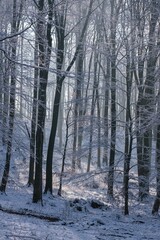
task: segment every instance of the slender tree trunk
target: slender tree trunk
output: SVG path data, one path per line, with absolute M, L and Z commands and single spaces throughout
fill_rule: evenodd
M 96 93 L 97 108 L 97 112 L 98 126 L 98 137 L 97 141 L 98 139 L 97 143 L 98 145 L 97 154 L 97 167 L 100 168 L 101 168 L 101 117 L 100 113 L 101 113 L 100 109 L 100 105 L 99 92 L 97 88 Z
M 160 204 L 160 125 L 158 125 L 157 128 L 157 133 L 156 148 L 156 164 L 157 178 L 156 176 L 157 184 L 157 193 L 154 203 L 152 210 L 152 214 L 158 214 L 158 212 Z
M 156 162 L 155 160 L 156 166 L 156 180 L 157 184 L 156 189 L 156 196 L 153 206 L 152 210 L 152 214 L 158 214 L 158 212 L 160 204 L 160 124 L 158 124 L 156 131 L 157 135 L 156 136 Z M 159 81 L 159 86 L 158 99 L 157 103 L 158 101 L 157 108 L 157 114 L 159 117 L 160 111 L 160 79 Z M 158 43 L 158 47 L 160 48 L 160 40 Z M 160 38 L 160 29 L 159 30 L 159 34 L 158 34 Z M 160 25 L 158 26 L 160 27 Z
M 8 126 L 7 124 L 9 112 L 9 84 L 10 68 L 10 63 L 8 59 L 6 58 L 5 57 L 4 63 L 5 67 L 4 65 L 4 86 L 3 84 L 4 89 L 4 93 L 3 98 L 4 98 L 3 109 L 3 126 L 2 141 L 4 146 L 6 146 L 7 140 L 7 126 Z M 7 52 L 8 56 L 12 55 L 10 54 L 11 50 L 11 47 L 8 47 L 7 41 L 5 41 L 5 52 Z M 7 29 L 5 29 L 6 34 L 7 33 Z
M 92 147 L 93 135 L 94 115 L 96 103 L 96 91 L 98 87 L 97 78 L 97 73 L 98 59 L 98 55 L 95 51 L 94 62 L 94 80 L 93 85 L 92 98 L 91 107 L 91 111 L 90 118 L 91 116 L 90 123 L 90 127 L 89 144 L 89 150 L 88 157 L 87 172 L 91 171 L 90 170 L 91 161 L 92 157 Z
M 82 88 L 84 80 L 84 72 L 83 68 L 84 60 L 84 41 L 83 41 L 79 55 L 77 59 L 78 60 L 77 63 L 77 96 L 76 100 L 78 104 L 78 138 L 78 153 L 81 155 L 81 151 L 83 136 L 83 109 L 82 92 Z M 81 156 L 79 156 L 78 155 L 77 161 L 77 165 L 80 170 L 81 168 Z
M 81 148 L 83 136 L 83 107 L 82 92 L 84 77 L 84 52 L 84 39 L 80 47 L 78 56 L 77 57 L 75 65 L 76 82 L 75 85 L 76 90 L 75 91 L 75 96 L 74 115 L 75 113 L 74 120 L 74 128 L 73 149 L 73 154 L 72 161 L 74 166 L 73 171 L 75 171 L 76 164 L 78 168 L 81 169 Z M 84 17 L 82 11 L 83 13 L 82 7 L 82 3 L 80 2 L 79 1 L 78 5 L 80 13 L 79 19 Z M 79 31 L 76 35 L 76 40 L 78 46 L 80 35 L 81 29 L 81 25 L 80 24 Z
M 71 107 L 70 107 L 67 114 L 66 121 L 66 132 L 65 141 L 63 153 L 62 162 L 60 177 L 60 182 L 58 191 L 58 195 L 61 196 L 62 190 L 62 184 L 64 169 L 65 165 L 65 161 L 67 149 L 67 146 L 69 138 L 69 116 L 71 109 Z
M 59 139 L 59 148 L 61 151 L 63 144 L 63 124 L 64 120 L 63 122 L 64 113 L 63 108 L 64 110 L 64 103 L 65 99 L 64 101 L 65 93 L 65 88 L 63 85 L 62 87 L 61 101 L 60 106 L 58 120 L 58 129 L 57 133 L 58 132 L 57 134 Z
M 157 177 L 156 175 L 157 184 L 156 189 L 157 187 L 156 192 L 157 192 L 156 196 L 152 210 L 152 214 L 158 214 L 158 212 L 160 204 L 160 124 L 158 124 L 156 131 L 157 134 L 156 139 L 156 169 Z M 159 117 L 160 111 L 160 82 L 159 80 L 159 85 L 158 100 L 157 113 Z M 160 25 L 159 23 L 158 36 L 157 48 L 160 49 Z
M 115 155 L 116 137 L 116 23 L 114 19 L 114 10 L 115 6 L 114 5 L 114 0 L 112 4 L 111 2 L 111 42 L 112 49 L 111 52 L 111 137 L 110 152 L 109 165 L 108 184 L 108 194 L 112 197 L 113 197 L 113 193 L 114 175 L 114 169 Z
M 20 79 L 21 77 L 20 82 L 20 91 L 19 95 L 20 93 L 19 99 L 20 97 L 20 103 L 19 103 L 20 105 L 19 110 L 20 118 L 23 118 L 23 61 L 24 55 L 23 57 L 24 45 L 24 40 L 23 35 L 22 33 L 21 40 L 21 51 L 20 49 L 21 53 L 21 57 L 20 55 L 21 61 L 21 74 Z M 24 29 L 24 22 L 22 22 L 22 32 Z
M 134 75 L 136 82 L 138 90 L 138 97 L 136 105 L 136 129 L 137 147 L 137 154 L 138 170 L 138 174 L 139 194 L 139 198 L 142 194 L 143 190 L 143 143 L 143 121 L 142 116 L 143 102 L 144 82 L 144 71 L 145 59 L 143 54 L 142 54 L 144 50 L 144 37 L 145 20 L 143 21 L 139 21 L 137 26 L 138 32 L 138 50 L 137 48 L 138 60 L 137 66 L 138 70 L 138 74 L 137 75 L 136 70 L 135 61 L 134 64 Z M 134 18 L 138 17 L 136 16 L 141 16 L 140 8 L 140 4 L 141 3 L 137 2 L 133 5 L 133 10 Z M 143 10 L 142 14 L 144 14 L 144 8 L 142 8 Z M 134 23 L 134 27 L 136 27 L 135 21 Z M 136 52 L 135 54 L 134 58 L 136 56 Z
M 46 172 L 46 182 L 45 189 L 44 193 L 50 192 L 52 195 L 52 164 L 53 152 L 55 141 L 57 126 L 58 119 L 59 107 L 60 99 L 61 97 L 62 83 L 61 79 L 58 78 L 57 82 L 56 91 L 54 102 L 54 106 L 52 120 L 52 125 L 49 140 L 47 155 Z
M 82 91 L 83 73 L 83 57 L 84 59 L 83 52 L 83 46 L 81 46 L 81 49 L 79 55 L 77 59 L 76 66 L 76 90 L 75 107 L 75 111 L 74 109 L 75 116 L 74 129 L 74 133 L 73 150 L 73 157 L 75 158 L 73 161 L 77 162 L 77 165 L 80 170 L 81 168 L 81 161 L 80 156 L 77 156 L 77 161 L 75 157 L 76 150 L 76 148 L 79 155 L 81 153 L 82 135 L 83 137 L 82 131 L 83 133 L 82 127 L 83 123 L 82 122 L 82 108 L 83 110 L 82 101 Z
M 74 112 L 74 118 L 73 133 L 73 149 L 72 164 L 72 171 L 75 172 L 76 166 L 76 159 L 77 143 L 77 130 L 78 122 L 78 118 L 77 105 L 76 107 L 77 103 L 75 103 Z
M 3 61 L 3 53 L 1 50 L 0 55 L 0 128 L 2 128 L 1 125 L 2 127 L 3 121 L 2 123 L 3 115 L 3 106 L 2 108 L 3 104 L 3 84 L 4 86 L 3 79 L 3 68 L 4 70 Z M 0 49 L 2 49 L 2 42 L 0 42 Z M 1 141 L 3 139 L 0 139 L 0 143 Z M 1 129 L 0 130 L 1 132 Z
M 34 186 L 33 197 L 33 202 L 36 203 L 40 201 L 41 201 L 42 204 L 42 167 L 43 153 L 44 131 L 45 126 L 46 108 L 46 91 L 48 79 L 48 72 L 50 61 L 52 43 L 51 32 L 52 27 L 53 9 L 53 1 L 49 0 L 48 1 L 48 5 L 49 9 L 48 14 L 48 19 L 46 35 L 45 36 L 44 12 L 44 0 L 39 0 L 38 6 L 38 9 L 37 32 L 39 33 L 38 37 L 39 53 L 39 68 L 40 66 L 39 75 L 39 82 L 38 103 L 38 115 L 36 137 L 36 155 L 35 176 Z M 47 45 L 46 43 L 47 40 Z
M 50 192 L 52 195 L 52 165 L 53 151 L 55 142 L 58 119 L 60 105 L 62 86 L 63 82 L 61 74 L 64 58 L 64 50 L 65 30 L 65 14 L 64 16 L 65 10 L 65 5 L 63 5 L 63 13 L 61 13 L 55 12 L 56 31 L 57 41 L 57 55 L 56 59 L 57 67 L 57 79 L 55 95 L 53 108 L 52 117 L 52 123 L 50 135 L 49 140 L 47 153 L 46 172 L 46 180 L 45 189 L 44 193 Z
M 15 65 L 16 58 L 17 42 L 17 38 L 13 38 L 11 44 L 12 44 L 11 49 L 11 77 L 10 90 L 10 94 L 9 107 L 10 105 L 9 114 L 9 123 L 8 130 L 6 156 L 5 164 L 2 179 L 0 189 L 1 192 L 5 192 L 8 181 L 9 174 L 10 168 L 10 163 L 12 148 L 12 144 L 14 125 L 15 109 L 15 105 L 16 85 L 16 63 Z M 13 16 L 11 30 L 11 34 L 12 34 L 16 33 L 19 29 L 20 19 L 21 21 L 21 16 L 23 8 L 23 1 L 21 1 L 20 7 L 17 18 L 17 1 L 15 0 L 13 2 Z
M 109 102 L 109 90 L 110 74 L 110 63 L 109 54 L 108 52 L 107 61 L 107 71 L 105 75 L 104 73 L 105 85 L 105 94 L 104 111 L 104 145 L 103 160 L 103 164 L 107 166 L 108 166 L 108 131 L 109 133 L 108 126 L 108 110 L 109 106 L 108 108 Z
M 154 98 L 155 72 L 157 57 L 157 53 L 156 55 L 157 49 L 155 39 L 155 32 L 158 19 L 159 15 L 159 11 L 157 11 L 157 2 L 158 1 L 154 0 L 152 2 L 150 12 L 151 10 L 151 17 L 149 25 L 149 36 L 148 51 L 147 66 L 146 75 L 145 88 L 143 100 L 142 123 L 144 128 L 143 141 L 143 157 L 142 161 L 143 161 L 140 167 L 139 175 L 140 183 L 142 186 L 139 192 L 139 196 L 140 200 L 142 200 L 149 196 L 149 182 L 151 163 L 151 159 L 152 127 L 153 122 L 152 120 L 155 107 L 154 106 Z
M 30 156 L 29 171 L 28 186 L 32 185 L 34 182 L 34 172 L 35 158 L 35 154 L 36 138 L 37 120 L 37 109 L 38 85 L 38 73 L 39 75 L 38 66 L 38 51 L 37 32 L 36 30 L 35 43 L 34 60 L 36 68 L 34 70 L 34 83 L 33 96 L 32 113 L 31 127 L 30 142 Z
M 90 118 L 91 116 L 90 123 L 90 129 L 89 146 L 88 161 L 87 168 L 87 172 L 91 171 L 90 170 L 92 155 L 92 148 L 93 134 L 93 130 L 94 118 L 95 102 L 96 101 L 95 98 L 95 89 L 93 89 L 92 98 L 91 109 L 91 113 Z
M 116 143 L 116 35 L 117 27 L 118 17 L 122 2 L 122 0 L 119 1 L 118 5 L 117 6 L 115 0 L 112 0 L 111 3 L 111 30 L 110 28 L 111 34 L 111 136 L 110 153 L 109 164 L 108 183 L 108 196 L 109 194 L 112 198 L 113 196 L 114 174 L 115 157 Z
M 90 15 L 92 10 L 93 0 L 90 0 L 89 8 L 81 35 L 79 41 L 78 45 L 77 45 L 75 53 L 71 61 L 66 70 L 66 74 L 61 72 L 62 67 L 64 51 L 62 51 L 64 48 L 64 41 L 65 35 L 64 37 L 65 27 L 65 16 L 61 15 L 60 16 L 61 19 L 58 19 L 58 13 L 59 12 L 55 13 L 56 19 L 55 17 L 56 22 L 57 44 L 57 71 L 57 83 L 55 96 L 53 108 L 52 123 L 50 135 L 49 140 L 47 155 L 46 174 L 46 178 L 45 193 L 49 192 L 52 193 L 52 168 L 53 162 L 52 164 L 53 153 L 55 141 L 57 126 L 58 119 L 59 107 L 61 96 L 62 85 L 67 73 L 70 71 L 77 58 L 79 51 L 81 47 L 81 43 L 83 42 L 84 36 L 87 29 L 88 24 Z
M 98 123 L 97 125 L 98 129 L 97 144 L 97 167 L 100 168 L 101 168 L 101 115 L 100 104 L 101 106 L 100 101 L 99 91 L 98 87 L 100 83 L 100 65 L 98 65 L 98 70 L 97 81 L 96 96 L 97 113 L 97 119 Z M 100 60 L 101 62 L 101 59 Z
M 125 140 L 124 159 L 124 176 L 123 180 L 124 188 L 124 197 L 125 201 L 124 214 L 127 215 L 129 214 L 128 204 L 129 198 L 129 193 L 128 195 L 129 187 L 129 174 L 131 157 L 132 149 L 132 144 L 133 140 L 132 133 L 132 123 L 130 107 L 131 101 L 131 90 L 132 84 L 133 72 L 131 67 L 130 54 L 129 44 L 127 41 L 126 46 L 126 56 L 127 60 L 126 71 L 126 92 L 127 96 L 126 103 L 126 112 L 125 131 Z

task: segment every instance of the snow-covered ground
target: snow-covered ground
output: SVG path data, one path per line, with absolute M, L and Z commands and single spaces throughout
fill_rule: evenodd
M 84 173 L 77 175 L 73 175 L 68 172 L 64 178 L 63 185 L 62 197 L 57 196 L 58 180 L 58 176 L 54 176 L 54 192 L 53 196 L 47 195 L 43 195 L 43 204 L 32 204 L 32 188 L 26 186 L 28 174 L 27 167 L 28 163 L 23 160 L 19 160 L 15 155 L 15 161 L 12 163 L 10 179 L 7 188 L 6 195 L 0 195 L 0 240 L 12 239 L 15 240 L 26 240 L 30 239 L 37 240 L 94 240 L 98 239 L 103 240 L 129 239 L 136 240 L 151 239 L 156 240 L 160 239 L 160 216 L 152 216 L 151 212 L 155 194 L 155 184 L 151 189 L 151 195 L 149 200 L 145 203 L 141 203 L 137 201 L 137 194 L 134 179 L 131 182 L 129 210 L 130 212 L 129 216 L 124 216 L 123 211 L 124 204 L 119 183 L 116 181 L 115 194 L 115 200 L 107 199 L 107 192 L 104 177 L 106 173 Z M 95 209 L 97 203 L 102 206 Z
M 117 200 L 112 201 L 107 199 L 105 189 L 101 189 L 89 186 L 86 187 L 82 184 L 78 185 L 68 179 L 63 188 L 63 197 L 58 197 L 55 190 L 55 195 L 53 196 L 44 195 L 43 200 L 43 206 L 40 204 L 32 204 L 32 189 L 24 185 L 16 185 L 14 181 L 10 181 L 7 191 L 7 195 L 0 195 L 0 209 L 16 212 L 21 214 L 25 213 L 27 215 L 19 215 L 5 212 L 0 210 L 0 240 L 11 239 L 17 240 L 21 239 L 25 240 L 29 239 L 50 240 L 58 240 L 62 239 L 67 240 L 90 240 L 98 239 L 102 240 L 123 239 L 133 239 L 138 240 L 147 239 L 160 240 L 160 218 L 151 215 L 152 204 L 154 199 L 152 196 L 147 203 L 141 203 L 134 201 L 130 207 L 130 216 L 123 216 L 123 206 L 122 201 L 118 202 Z M 37 216 L 54 217 L 58 220 L 56 221 L 50 221 L 38 218 Z M 93 203 L 99 200 L 98 204 L 102 204 L 99 209 L 94 207 Z M 30 216 L 35 214 L 35 217 Z
M 44 196 L 44 206 L 37 204 L 31 204 L 31 193 L 29 193 L 26 186 L 21 193 L 8 190 L 7 195 L 0 195 L 0 207 L 5 209 L 12 210 L 22 213 L 30 214 L 42 216 L 48 216 L 59 217 L 59 221 L 54 222 L 29 216 L 6 213 L 7 212 L 0 211 L 0 224 L 1 228 L 0 233 L 0 239 L 4 240 L 7 239 L 21 239 L 25 240 L 29 239 L 46 240 L 44 239 L 63 240 L 91 240 L 98 239 L 102 240 L 123 239 L 133 239 L 137 240 L 146 239 L 160 240 L 160 235 L 159 231 L 160 223 L 160 218 L 151 216 L 151 203 L 143 204 L 138 204 L 131 209 L 129 216 L 124 216 L 121 208 L 104 205 L 101 209 L 92 207 L 89 200 L 73 200 L 73 201 L 58 197 L 54 197 Z

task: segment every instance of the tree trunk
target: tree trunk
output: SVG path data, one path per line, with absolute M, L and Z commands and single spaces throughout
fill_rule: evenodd
M 37 109 L 38 85 L 38 73 L 39 75 L 38 66 L 38 51 L 37 32 L 36 30 L 35 43 L 34 60 L 36 68 L 34 70 L 34 84 L 33 95 L 32 112 L 31 128 L 30 141 L 30 156 L 29 171 L 28 186 L 33 185 L 34 181 L 34 173 L 35 157 L 36 139 L 37 120 Z
M 3 72 L 4 68 L 3 61 L 3 53 L 1 50 L 0 55 L 0 127 L 1 127 L 3 123 L 2 124 L 3 114 L 3 106 L 2 108 L 3 104 L 3 84 L 4 86 L 3 79 Z M 3 47 L 3 44 L 4 43 L 0 42 L 0 49 L 4 48 Z M 0 139 L 0 143 L 1 141 L 3 139 Z M 1 29 L 0 29 L 1 31 L 3 30 Z M 1 128 L 0 131 L 1 133 Z
M 9 123 L 7 137 L 7 142 L 6 157 L 4 169 L 1 183 L 0 190 L 1 192 L 5 192 L 8 181 L 9 174 L 10 168 L 10 163 L 12 148 L 12 144 L 14 125 L 15 109 L 15 105 L 16 85 L 16 62 L 15 64 L 16 58 L 17 42 L 17 38 L 13 38 L 11 44 L 12 44 L 11 49 L 11 77 L 10 90 L 10 94 L 9 107 L 10 105 L 9 114 Z M 21 21 L 21 16 L 23 8 L 23 1 L 21 1 L 20 8 L 17 17 L 17 1 L 15 0 L 13 2 L 13 14 L 11 30 L 11 34 L 12 34 L 16 33 L 19 29 L 20 19 Z
M 75 87 L 75 95 L 74 114 L 74 128 L 73 149 L 73 153 L 72 162 L 74 166 L 73 169 L 74 172 L 75 170 L 76 164 L 78 168 L 81 169 L 81 150 L 83 135 L 83 100 L 82 100 L 84 76 L 84 39 L 82 43 L 81 41 L 81 47 L 80 45 L 79 53 L 76 60 L 75 67 L 76 80 Z M 78 6 L 80 12 L 79 19 L 84 17 L 84 11 L 82 6 L 83 6 L 81 2 L 80 3 L 79 1 Z M 79 30 L 80 31 L 76 34 L 76 38 L 77 46 L 79 43 L 80 34 L 82 26 L 83 25 L 80 25 Z
M 65 29 L 65 16 L 63 11 L 62 16 L 61 14 L 59 15 L 60 19 L 58 17 L 58 12 L 55 13 L 56 28 L 57 38 L 57 71 L 57 83 L 55 96 L 53 108 L 52 124 L 51 129 L 49 140 L 47 155 L 46 174 L 46 178 L 45 193 L 49 192 L 52 193 L 52 163 L 53 153 L 55 141 L 57 126 L 59 107 L 61 96 L 62 85 L 67 73 L 70 71 L 77 58 L 79 51 L 81 47 L 81 43 L 83 42 L 84 37 L 88 24 L 90 15 L 92 10 L 93 0 L 90 0 L 89 8 L 81 35 L 79 41 L 78 45 L 77 45 L 75 53 L 72 59 L 65 72 L 65 74 L 61 72 L 62 68 L 64 51 L 63 52 L 64 46 L 64 41 L 65 35 L 64 37 Z
M 158 212 L 160 204 L 160 124 L 158 124 L 157 129 L 156 146 L 156 162 L 155 160 L 156 164 L 156 178 L 157 184 L 156 189 L 157 187 L 156 192 L 157 192 L 156 196 L 152 210 L 152 214 L 158 214 Z M 157 113 L 159 116 L 160 112 L 160 90 L 159 88 L 158 99 Z
M 91 107 L 91 111 L 90 118 L 91 116 L 90 123 L 89 144 L 88 162 L 87 167 L 87 172 L 91 171 L 90 170 L 91 161 L 92 157 L 92 147 L 93 135 L 94 119 L 94 115 L 96 103 L 96 91 L 98 87 L 97 78 L 97 73 L 98 59 L 98 55 L 95 51 L 94 56 L 94 80 L 93 85 L 92 98 Z
M 110 38 L 111 42 L 111 136 L 110 153 L 109 164 L 108 183 L 108 195 L 112 197 L 113 197 L 113 193 L 114 175 L 115 155 L 116 143 L 116 36 L 118 17 L 122 2 L 122 0 L 119 1 L 118 5 L 117 6 L 115 0 L 114 0 L 112 1 L 111 2 L 111 28 L 110 26 L 111 36 Z
M 147 66 L 146 75 L 145 88 L 142 108 L 143 106 L 142 115 L 142 127 L 144 128 L 143 141 L 143 156 L 141 168 L 139 172 L 139 177 L 141 181 L 142 188 L 140 190 L 139 194 L 140 200 L 142 200 L 149 196 L 149 183 L 151 159 L 152 128 L 153 120 L 152 120 L 155 107 L 154 106 L 154 100 L 155 72 L 157 57 L 156 51 L 157 53 L 157 51 L 155 39 L 155 33 L 156 27 L 158 20 L 159 15 L 159 11 L 157 11 L 157 2 L 156 0 L 152 1 L 150 12 L 151 10 L 151 17 L 149 25 L 149 36 L 148 51 Z
M 48 19 L 46 35 L 45 36 L 44 12 L 44 0 L 39 0 L 38 9 L 37 31 L 38 35 L 39 55 L 39 68 L 40 66 L 39 75 L 39 82 L 38 103 L 38 115 L 36 137 L 36 159 L 35 174 L 35 178 L 33 196 L 33 202 L 36 203 L 40 201 L 41 201 L 42 204 L 42 168 L 43 152 L 44 130 L 45 125 L 46 109 L 46 91 L 48 79 L 48 72 L 50 61 L 52 43 L 51 32 L 52 27 L 53 9 L 53 1 L 48 0 L 48 5 L 49 9 L 48 14 Z M 47 44 L 46 46 L 46 42 L 47 40 Z
M 98 134 L 97 139 L 97 168 L 101 168 L 101 115 L 100 104 L 101 106 L 100 101 L 99 91 L 98 87 L 100 83 L 100 65 L 98 65 L 97 83 L 96 93 L 96 97 L 97 113 L 97 122 L 98 132 L 97 136 Z M 101 62 L 101 56 L 99 61 Z M 96 57 L 98 58 L 98 56 Z M 96 60 L 98 61 L 98 59 Z
M 4 71 L 5 71 L 4 74 L 4 83 L 3 81 L 4 92 L 3 99 L 4 97 L 3 112 L 3 126 L 2 141 L 4 146 L 6 146 L 7 142 L 7 124 L 9 112 L 9 84 L 10 68 L 10 63 L 8 59 L 6 58 L 5 57 L 4 64 L 5 64 Z M 5 52 L 7 52 L 8 56 L 12 55 L 10 54 L 11 50 L 11 47 L 8 47 L 7 40 L 5 42 Z M 5 31 L 7 34 L 7 29 Z
M 103 163 L 106 166 L 108 166 L 108 130 L 109 132 L 108 127 L 108 110 L 109 106 L 108 108 L 109 102 L 109 90 L 110 74 L 110 63 L 109 54 L 108 52 L 107 61 L 107 70 L 106 75 L 104 72 L 105 88 L 105 93 L 104 110 L 104 142 Z
M 53 151 L 55 142 L 58 119 L 60 105 L 62 86 L 63 82 L 62 77 L 62 73 L 61 73 L 63 65 L 64 57 L 64 49 L 65 29 L 65 18 L 66 16 L 64 15 L 65 11 L 65 5 L 63 5 L 63 9 L 62 13 L 58 13 L 58 9 L 55 13 L 56 32 L 57 40 L 57 55 L 56 59 L 57 67 L 57 79 L 55 95 L 53 108 L 52 117 L 52 122 L 50 135 L 49 140 L 47 153 L 46 172 L 46 181 L 44 193 L 50 192 L 52 195 L 52 167 Z M 63 4 L 65 4 L 64 1 Z
M 101 117 L 100 112 L 101 114 L 100 109 L 100 105 L 99 92 L 97 87 L 96 94 L 97 108 L 97 112 L 98 126 L 98 130 L 97 145 L 98 145 L 97 148 L 97 167 L 100 168 L 101 168 Z
M 69 116 L 71 109 L 71 107 L 70 107 L 67 114 L 66 121 L 66 130 L 65 141 L 63 153 L 62 159 L 62 163 L 60 176 L 60 180 L 58 192 L 58 195 L 61 196 L 62 190 L 63 172 L 64 174 L 65 161 L 67 149 L 67 146 L 69 138 Z
M 124 197 L 125 201 L 124 214 L 127 215 L 129 214 L 128 204 L 129 198 L 129 192 L 128 194 L 129 188 L 129 174 L 131 157 L 132 149 L 132 144 L 133 140 L 132 133 L 132 123 L 130 106 L 131 102 L 131 89 L 132 85 L 133 71 L 131 65 L 130 57 L 130 53 L 129 42 L 127 42 L 126 45 L 126 56 L 127 60 L 126 69 L 126 93 L 127 97 L 126 102 L 126 112 L 125 131 L 125 140 L 124 159 L 124 175 L 123 179 L 124 189 Z
M 108 195 L 111 195 L 109 196 L 113 197 L 113 193 L 114 175 L 114 171 L 115 155 L 116 137 L 116 23 L 114 14 L 115 10 L 115 3 L 114 0 L 112 4 L 111 2 L 111 47 L 112 45 L 111 54 L 111 134 L 110 153 L 109 164 L 108 183 Z
M 46 182 L 45 189 L 44 193 L 50 192 L 52 195 L 52 164 L 53 152 L 55 141 L 57 126 L 58 119 L 59 107 L 61 95 L 62 85 L 62 83 L 61 78 L 60 80 L 58 76 L 57 82 L 56 91 L 54 102 L 54 106 L 52 118 L 52 125 L 49 140 L 47 155 L 46 170 Z

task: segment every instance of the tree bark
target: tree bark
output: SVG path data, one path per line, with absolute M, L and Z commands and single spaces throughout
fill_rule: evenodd
M 139 185 L 140 187 L 139 192 L 139 196 L 140 200 L 142 200 L 149 196 L 149 183 L 151 159 L 151 155 L 152 133 L 152 122 L 153 114 L 155 109 L 154 104 L 154 96 L 155 76 L 155 72 L 157 57 L 156 51 L 155 32 L 158 19 L 159 15 L 159 13 L 157 10 L 157 1 L 153 0 L 151 6 L 150 13 L 151 11 L 151 18 L 149 24 L 149 34 L 148 53 L 147 62 L 146 79 L 145 84 L 144 95 L 142 105 L 142 125 L 140 125 L 144 128 L 143 139 L 143 152 L 142 162 L 139 166 Z
M 34 60 L 36 68 L 34 70 L 34 84 L 33 95 L 32 112 L 31 128 L 30 141 L 30 156 L 29 171 L 28 186 L 33 185 L 34 181 L 34 174 L 35 156 L 36 142 L 36 138 L 37 120 L 37 100 L 38 94 L 38 77 L 39 73 L 38 68 L 38 51 L 37 32 L 36 30 L 35 43 Z
M 36 155 L 35 176 L 34 186 L 33 197 L 33 202 L 36 203 L 40 201 L 41 201 L 42 204 L 42 168 L 43 152 L 44 130 L 45 126 L 46 108 L 46 91 L 48 79 L 48 75 L 50 60 L 52 43 L 51 32 L 52 27 L 53 9 L 53 1 L 49 0 L 48 1 L 48 5 L 49 9 L 48 14 L 48 19 L 46 35 L 45 34 L 44 13 L 44 0 L 39 0 L 38 6 L 38 9 L 37 32 L 39 33 L 38 37 L 39 53 L 39 68 L 40 66 L 39 75 L 39 82 L 38 103 L 38 115 L 36 137 Z M 47 40 L 47 44 L 46 46 L 46 42 Z
M 116 3 L 114 0 L 112 1 L 111 2 L 111 25 L 110 29 L 111 33 L 111 77 L 111 134 L 110 153 L 109 164 L 108 183 L 108 195 L 112 197 L 113 197 L 113 193 L 114 175 L 115 155 L 116 141 L 116 38 L 117 24 L 119 12 L 122 2 L 123 1 L 119 1 L 118 5 L 116 7 Z
M 8 181 L 10 168 L 10 164 L 12 148 L 13 132 L 14 128 L 15 108 L 16 85 L 16 62 L 15 64 L 16 58 L 17 42 L 17 38 L 13 38 L 11 42 L 12 46 L 11 47 L 11 79 L 10 88 L 9 113 L 9 121 L 7 137 L 6 150 L 6 157 L 4 169 L 1 183 L 0 187 L 0 191 L 3 192 L 5 192 Z M 17 1 L 15 0 L 13 2 L 13 15 L 11 29 L 11 34 L 12 34 L 16 33 L 19 29 L 20 22 L 23 9 L 23 0 L 21 1 L 19 11 L 17 9 Z
M 52 123 L 50 135 L 49 140 L 47 155 L 46 176 L 46 178 L 45 193 L 50 192 L 52 195 L 52 168 L 53 162 L 52 164 L 53 153 L 55 141 L 57 126 L 58 119 L 59 107 L 61 96 L 62 85 L 67 73 L 70 71 L 77 58 L 78 55 L 81 47 L 81 43 L 83 42 L 84 36 L 87 29 L 88 24 L 90 15 L 92 10 L 93 0 L 90 0 L 89 8 L 81 35 L 73 57 L 64 74 L 61 72 L 63 61 L 63 56 L 64 52 L 62 50 L 60 53 L 60 50 L 64 49 L 64 38 L 65 38 L 64 34 L 65 28 L 64 30 L 65 25 L 62 25 L 63 21 L 61 22 L 58 21 L 57 16 L 56 17 L 56 21 L 57 45 L 58 43 L 57 49 L 58 47 L 57 54 L 57 83 L 55 96 L 53 108 Z M 65 20 L 65 16 L 61 15 L 61 20 Z M 54 14 L 58 14 L 58 11 L 57 13 Z
M 125 140 L 124 159 L 124 175 L 123 179 L 124 189 L 124 195 L 125 203 L 124 210 L 124 214 L 127 215 L 129 214 L 129 209 L 128 205 L 129 197 L 129 175 L 130 165 L 132 150 L 133 137 L 132 134 L 132 122 L 130 106 L 131 104 L 131 92 L 133 76 L 133 73 L 131 61 L 131 56 L 132 52 L 129 47 L 129 43 L 127 40 L 126 47 L 126 62 L 127 60 L 126 69 L 126 112 L 125 131 Z M 133 46 L 133 42 L 131 39 L 131 46 Z

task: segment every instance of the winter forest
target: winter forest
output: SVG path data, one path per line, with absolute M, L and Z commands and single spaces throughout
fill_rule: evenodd
M 148 217 L 158 221 L 157 215 L 160 203 L 160 0 L 7 0 L 0 0 L 0 212 L 11 214 L 30 215 L 50 220 L 55 217 L 51 210 L 43 211 L 62 200 L 63 214 L 71 209 L 88 215 L 87 208 L 103 212 L 108 211 L 119 212 L 117 219 L 135 214 L 142 209 L 148 208 Z M 94 234 L 90 237 L 69 237 L 60 238 L 43 236 L 29 239 L 121 239 L 115 236 L 95 238 Z M 28 239 L 24 234 L 16 234 L 12 232 L 12 236 L 0 239 Z M 65 213 L 65 220 L 70 213 Z M 160 239 L 155 237 L 143 239 Z M 127 239 L 135 239 L 128 235 Z M 57 208 L 61 211 L 60 203 Z M 17 208 L 17 202 L 21 208 Z M 25 205 L 25 200 L 29 206 Z

